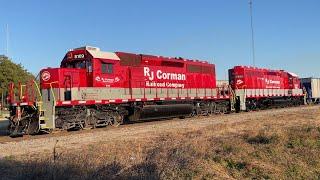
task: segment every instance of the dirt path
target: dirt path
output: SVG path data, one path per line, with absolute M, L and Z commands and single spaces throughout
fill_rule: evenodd
M 7 142 L 0 142 L 0 159 L 6 156 L 29 155 L 44 152 L 51 152 L 57 140 L 58 140 L 58 147 L 64 149 L 78 149 L 85 145 L 102 142 L 110 142 L 120 140 L 132 140 L 142 138 L 149 138 L 156 137 L 164 133 L 177 132 L 184 132 L 197 130 L 214 125 L 217 136 L 221 136 L 227 134 L 259 128 L 263 129 L 273 125 L 288 126 L 293 126 L 297 124 L 303 124 L 301 125 L 312 123 L 320 124 L 320 106 L 305 106 L 303 107 L 299 107 L 284 109 L 277 109 L 255 112 L 234 114 L 217 116 L 195 118 L 180 120 L 179 119 L 163 121 L 151 122 L 127 125 L 119 128 L 110 128 L 100 129 L 97 131 L 92 130 L 82 131 L 84 133 L 72 133 L 61 136 L 47 136 L 37 138 L 18 140 Z

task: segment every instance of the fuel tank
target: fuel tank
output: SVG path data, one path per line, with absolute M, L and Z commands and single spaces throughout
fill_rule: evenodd
M 172 117 L 180 117 L 187 116 L 191 114 L 193 110 L 193 105 L 191 104 L 171 104 L 169 105 L 148 105 L 144 106 L 140 112 L 139 117 L 140 120 L 149 119 L 161 118 Z

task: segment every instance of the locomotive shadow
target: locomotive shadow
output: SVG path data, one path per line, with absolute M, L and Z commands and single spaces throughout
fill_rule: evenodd
M 38 158 L 26 161 L 20 161 L 11 156 L 1 157 L 0 155 L 0 179 L 67 179 L 155 179 L 153 180 L 163 179 L 163 173 L 165 170 L 159 161 L 157 154 L 161 153 L 161 147 L 155 147 L 148 150 L 142 160 L 137 163 L 130 164 L 126 164 L 126 161 L 116 159 L 112 161 L 108 160 L 104 163 L 97 166 L 87 166 L 87 164 L 91 164 L 95 162 L 96 157 L 82 156 L 76 156 L 65 154 L 61 154 L 57 153 L 56 155 L 52 154 L 52 158 L 47 156 L 44 159 Z M 189 162 L 189 157 L 180 157 L 176 152 L 176 148 L 170 148 L 166 150 L 169 154 L 167 158 L 171 163 L 175 164 L 176 168 L 181 169 L 188 166 Z M 85 154 L 91 152 L 82 152 Z M 130 158 L 136 158 L 134 155 Z
M 126 166 L 115 161 L 110 163 L 105 164 L 94 169 L 79 165 L 80 164 L 69 162 L 59 162 L 53 163 L 52 161 L 30 162 L 22 162 L 14 160 L 13 161 L 11 156 L 0 159 L 0 175 L 1 179 L 24 179 L 28 180 L 39 179 L 160 179 L 160 176 L 158 166 L 153 162 L 148 161 L 140 163 L 134 165 L 129 168 Z

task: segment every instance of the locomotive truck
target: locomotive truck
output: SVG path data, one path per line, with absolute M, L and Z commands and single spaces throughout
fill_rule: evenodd
M 179 57 L 167 57 L 119 52 L 105 52 L 95 47 L 85 46 L 68 51 L 64 57 L 59 68 L 46 68 L 41 70 L 39 74 L 39 82 L 35 80 L 25 85 L 20 84 L 16 86 L 10 83 L 8 99 L 10 103 L 10 122 L 9 131 L 12 136 L 23 134 L 36 134 L 40 132 L 50 132 L 56 129 L 69 130 L 73 129 L 94 128 L 110 125 L 117 126 L 127 121 L 132 121 L 176 117 L 184 118 L 189 116 L 204 115 L 265 108 L 273 106 L 289 106 L 303 104 L 303 95 L 298 76 L 292 73 L 281 70 L 272 70 L 243 66 L 236 66 L 229 70 L 229 85 L 217 87 L 216 81 L 215 65 L 202 60 L 191 60 Z

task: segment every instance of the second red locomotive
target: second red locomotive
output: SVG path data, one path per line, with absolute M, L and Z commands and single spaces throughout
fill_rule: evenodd
M 303 92 L 300 86 L 300 81 L 297 75 L 293 73 L 287 72 L 283 70 L 272 70 L 252 67 L 242 66 L 235 66 L 234 68 L 229 70 L 229 78 L 230 84 L 236 95 L 236 100 L 237 104 L 236 107 L 240 110 L 252 110 L 262 108 L 267 108 L 273 106 L 285 106 L 294 105 L 302 103 Z

